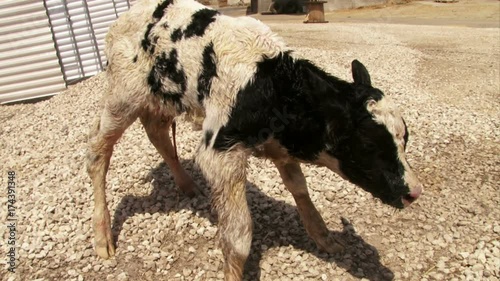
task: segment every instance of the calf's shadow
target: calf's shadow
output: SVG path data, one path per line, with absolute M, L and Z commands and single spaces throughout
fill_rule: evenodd
M 353 226 L 346 218 L 341 218 L 343 227 L 342 231 L 331 231 L 332 235 L 346 245 L 344 252 L 334 255 L 320 252 L 313 241 L 309 238 L 301 222 L 295 206 L 268 196 L 259 190 L 253 183 L 247 182 L 247 198 L 254 224 L 251 251 L 246 263 L 244 273 L 244 280 L 261 280 L 261 268 L 260 263 L 266 250 L 275 247 L 286 247 L 290 246 L 304 253 L 309 253 L 325 261 L 343 268 L 351 275 L 356 278 L 366 278 L 370 280 L 392 280 L 394 276 L 393 272 L 382 264 L 377 249 L 363 240 L 355 231 Z M 115 211 L 112 228 L 114 241 L 118 241 L 118 237 L 127 218 L 142 213 L 167 213 L 187 209 L 208 219 L 212 224 L 216 225 L 216 217 L 210 210 L 209 188 L 201 172 L 191 160 L 181 160 L 182 164 L 192 176 L 197 183 L 201 194 L 191 199 L 185 197 L 172 182 L 172 177 L 167 166 L 163 163 L 152 169 L 148 176 L 147 181 L 152 181 L 153 189 L 149 196 L 132 196 L 128 195 L 122 198 Z M 279 262 L 275 262 L 276 270 L 280 270 Z M 296 260 L 297 266 L 301 260 Z

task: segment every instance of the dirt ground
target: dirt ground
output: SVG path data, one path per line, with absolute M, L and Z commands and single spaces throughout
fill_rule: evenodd
M 332 22 L 349 22 L 406 24 L 429 25 L 467 26 L 474 27 L 499 27 L 500 23 L 500 3 L 496 0 L 464 0 L 454 3 L 440 3 L 430 0 L 425 1 L 412 1 L 408 3 L 400 4 L 391 4 L 367 7 L 350 10 L 343 10 L 328 12 L 324 15 L 326 20 Z M 297 21 L 302 19 L 304 15 L 255 15 L 255 17 L 267 22 L 280 22 Z M 231 13 L 235 14 L 240 11 L 237 9 Z
M 348 245 L 344 253 L 332 255 L 319 252 L 302 227 L 292 198 L 282 185 L 276 169 L 267 161 L 250 158 L 247 194 L 254 222 L 254 236 L 251 253 L 245 269 L 245 280 L 500 280 L 500 50 L 499 1 L 461 1 L 450 5 L 426 1 L 407 4 L 327 13 L 328 24 L 301 24 L 302 16 L 255 16 L 268 24 L 294 49 L 297 56 L 308 58 L 336 76 L 350 80 L 350 61 L 358 59 L 366 65 L 372 76 L 372 81 L 400 106 L 410 131 L 409 161 L 425 186 L 424 194 L 410 208 L 397 212 L 375 200 L 368 194 L 326 170 L 307 165 L 303 167 L 313 200 L 333 234 Z M 7 170 L 16 171 L 18 220 L 17 242 L 18 255 L 17 274 L 7 272 L 6 258 L 1 259 L 0 280 L 222 280 L 222 256 L 216 240 L 217 225 L 207 197 L 185 198 L 174 185 L 169 171 L 137 122 L 125 134 L 116 147 L 108 176 L 107 197 L 118 247 L 115 259 L 104 261 L 94 255 L 91 219 L 93 206 L 91 185 L 83 165 L 88 127 L 97 109 L 100 96 L 107 84 L 102 74 L 71 87 L 65 92 L 46 101 L 0 107 L 0 155 L 1 185 L 7 186 Z M 201 134 L 190 131 L 190 125 L 180 120 L 178 127 L 178 147 L 182 163 L 193 176 L 201 189 L 210 192 L 192 159 Z M 7 218 L 7 198 L 3 194 L 0 198 L 0 217 Z M 6 257 L 8 232 L 4 231 L 1 239 L 0 256 Z M 244 14 L 244 9 L 226 9 L 227 14 Z
M 328 13 L 328 18 L 337 21 L 366 22 L 375 20 L 385 22 L 412 24 L 439 25 L 467 26 L 478 27 L 499 27 L 500 21 L 500 3 L 496 0 L 462 0 L 455 3 L 440 3 L 432 1 L 414 1 L 404 4 L 398 4 L 387 6 L 372 7 Z

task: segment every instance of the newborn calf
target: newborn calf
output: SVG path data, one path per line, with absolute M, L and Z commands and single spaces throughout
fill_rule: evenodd
M 114 145 L 123 133 L 136 119 L 140 119 L 150 140 L 169 166 L 176 184 L 187 194 L 194 195 L 195 185 L 178 161 L 168 133 L 174 117 L 184 113 L 203 116 L 203 139 L 198 148 L 196 160 L 212 188 L 212 202 L 219 215 L 219 235 L 225 260 L 224 271 L 226 280 L 241 280 L 244 264 L 250 250 L 252 235 L 252 223 L 245 195 L 247 159 L 251 154 L 269 159 L 276 165 L 286 187 L 294 197 L 302 220 L 308 233 L 320 249 L 331 253 L 341 250 L 341 246 L 333 240 L 323 220 L 311 201 L 299 163 L 308 163 L 327 167 L 395 208 L 403 208 L 420 196 L 422 187 L 406 160 L 405 149 L 408 138 L 408 130 L 396 107 L 382 92 L 372 86 L 368 72 L 362 64 L 356 60 L 352 62 L 353 82 L 349 83 L 328 74 L 307 60 L 295 58 L 283 41 L 261 22 L 248 17 L 236 18 L 225 16 L 192 0 L 144 0 L 138 2 L 112 25 L 106 39 L 106 53 L 109 63 L 107 70 L 108 88 L 104 94 L 103 107 L 90 132 L 87 165 L 94 189 L 95 208 L 93 218 L 96 251 L 99 256 L 108 258 L 114 255 L 114 246 L 105 194 L 105 180 Z

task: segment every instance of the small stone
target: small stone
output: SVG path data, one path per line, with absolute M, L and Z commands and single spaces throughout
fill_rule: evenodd
M 93 255 L 94 251 L 92 249 L 88 249 L 83 252 L 83 257 L 89 257 Z
M 266 272 L 270 272 L 271 267 L 269 263 L 265 262 L 262 264 L 262 269 Z
M 498 234 L 500 234 L 500 225 L 497 225 L 493 227 L 493 231 Z
M 204 234 L 205 230 L 205 228 L 203 227 L 201 227 L 197 229 L 196 232 L 197 234 L 201 236 L 202 235 Z
M 327 200 L 331 202 L 335 200 L 335 193 L 334 193 L 330 191 L 328 191 L 327 193 L 326 191 L 325 197 Z
M 91 270 L 91 266 L 89 263 L 88 265 L 82 268 L 82 272 L 85 273 L 89 272 L 90 268 Z
M 117 261 L 114 259 L 111 259 L 103 261 L 103 266 L 106 267 L 115 268 L 117 264 Z
M 159 253 L 154 253 L 150 255 L 152 256 L 151 257 L 153 261 L 156 261 L 160 259 L 161 258 L 161 254 Z
M 79 274 L 75 271 L 77 270 L 71 269 L 69 270 L 67 271 L 69 272 L 67 272 L 69 276 L 74 277 L 78 275 Z
M 482 251 L 478 253 L 477 252 L 477 257 L 478 261 L 484 264 L 485 262 L 486 264 L 486 258 L 485 253 L 486 252 Z
M 126 281 L 128 280 L 128 276 L 126 272 L 123 272 L 118 275 L 116 280 L 121 281 Z
M 187 277 L 191 275 L 192 271 L 191 269 L 186 268 L 184 269 L 183 270 L 183 276 Z
M 472 268 L 472 269 L 474 272 L 478 272 L 484 270 L 484 265 L 479 263 L 475 264 Z
M 155 270 L 156 268 L 156 263 L 154 261 L 150 260 L 146 260 L 145 262 L 144 260 L 144 267 L 149 270 Z
M 318 269 L 317 271 L 314 267 L 309 267 L 308 270 L 308 272 L 315 276 L 319 275 Z
M 43 259 L 47 254 L 47 252 L 43 251 L 41 251 L 41 252 L 35 255 L 35 258 L 39 259 Z
M 443 236 L 444 240 L 448 243 L 451 243 L 453 240 L 452 236 L 448 235 L 450 234 L 446 234 Z

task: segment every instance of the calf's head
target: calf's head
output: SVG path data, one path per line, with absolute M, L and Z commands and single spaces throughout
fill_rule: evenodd
M 354 82 L 352 86 L 354 93 L 350 93 L 348 111 L 349 117 L 349 124 L 341 135 L 333 131 L 327 139 L 329 139 L 326 152 L 323 156 L 321 162 L 345 178 L 369 192 L 384 203 L 397 208 L 405 208 L 421 195 L 423 188 L 407 161 L 405 151 L 409 136 L 406 124 L 393 103 L 379 90 L 371 86 L 371 82 L 369 74 L 365 67 L 355 59 L 352 64 L 352 70 Z

